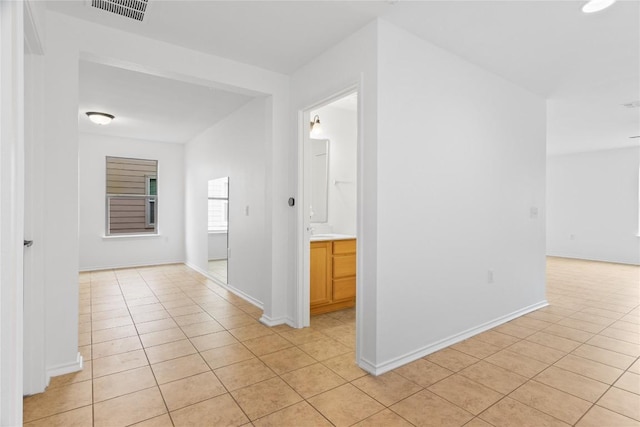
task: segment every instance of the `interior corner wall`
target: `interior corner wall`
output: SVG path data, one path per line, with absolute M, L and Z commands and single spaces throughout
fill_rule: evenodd
M 549 156 L 547 163 L 547 255 L 640 265 L 639 195 L 640 147 L 625 148 Z
M 261 307 L 268 292 L 264 278 L 269 275 L 269 259 L 263 255 L 269 251 L 269 240 L 266 231 L 267 204 L 265 187 L 268 159 L 266 136 L 266 106 L 270 99 L 257 97 L 187 143 L 185 155 L 186 188 L 186 262 L 202 272 L 207 272 L 208 250 L 207 213 L 208 205 L 207 185 L 209 180 L 229 176 L 229 233 L 228 286 L 234 291 Z
M 378 21 L 367 25 L 292 74 L 291 79 L 291 115 L 295 117 L 301 112 L 354 85 L 359 85 L 359 104 L 360 112 L 358 166 L 358 220 L 357 227 L 358 249 L 357 267 L 358 283 L 358 310 L 356 324 L 358 328 L 359 343 L 357 347 L 359 363 L 368 369 L 376 363 L 377 317 L 376 303 L 377 247 L 377 113 L 378 109 L 377 84 L 377 55 Z M 309 256 L 309 245 L 301 244 L 303 231 L 299 227 L 294 229 L 292 235 L 299 237 L 294 247 L 297 253 L 292 253 L 292 259 Z M 295 147 L 291 152 L 293 165 L 299 160 L 301 148 L 297 142 Z M 297 206 L 305 206 L 304 195 L 299 185 Z M 300 182 L 297 169 L 290 178 L 294 182 Z M 289 299 L 289 304 L 294 305 L 294 296 L 299 293 L 295 289 Z M 296 281 L 303 281 L 299 276 Z
M 74 45 L 77 35 L 67 27 L 57 25 L 47 13 L 46 51 L 44 57 L 44 127 L 42 146 L 44 160 L 43 211 L 43 239 L 42 243 L 44 282 L 46 308 L 43 321 L 45 326 L 46 345 L 45 356 L 47 373 L 70 372 L 81 368 L 78 358 L 78 272 L 79 268 L 78 215 L 79 207 L 78 194 L 78 102 L 79 52 Z M 25 340 L 34 338 L 25 336 Z
M 378 306 L 378 372 L 384 372 L 545 304 L 545 170 L 546 116 L 544 100 L 497 76 L 388 23 L 381 20 L 378 59 Z
M 140 140 L 85 133 L 80 133 L 79 138 L 79 198 L 80 202 L 79 227 L 79 240 L 80 244 L 79 267 L 81 271 L 137 266 L 184 262 L 184 145 Z M 105 237 L 106 156 L 158 160 L 158 235 L 139 237 Z

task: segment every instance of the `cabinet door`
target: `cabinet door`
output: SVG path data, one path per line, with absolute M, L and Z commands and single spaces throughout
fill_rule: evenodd
M 310 302 L 311 306 L 322 304 L 330 303 L 332 298 L 331 261 L 331 242 L 312 242 L 310 250 Z
M 349 277 L 351 278 L 339 279 L 333 281 L 333 300 L 339 300 L 353 298 L 356 296 L 356 277 Z

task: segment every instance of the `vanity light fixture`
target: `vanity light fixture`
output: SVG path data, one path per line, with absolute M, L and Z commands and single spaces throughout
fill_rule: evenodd
M 609 7 L 614 4 L 616 0 L 589 0 L 582 8 L 583 13 L 594 13 L 605 9 Z
M 97 112 L 86 112 L 86 114 L 91 121 L 99 125 L 106 125 L 110 123 L 115 117 L 112 115 L 107 113 Z
M 316 137 L 321 135 L 322 131 L 320 120 L 318 115 L 315 115 L 313 119 L 310 123 L 310 134 L 312 137 Z

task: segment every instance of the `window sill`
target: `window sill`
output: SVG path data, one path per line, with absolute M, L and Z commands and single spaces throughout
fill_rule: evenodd
M 208 231 L 208 234 L 226 234 L 229 232 L 227 231 Z
M 135 240 L 140 239 L 149 239 L 163 237 L 158 233 L 153 234 L 149 233 L 150 234 L 134 234 L 112 235 L 103 235 L 102 238 L 104 240 L 124 240 L 131 239 Z

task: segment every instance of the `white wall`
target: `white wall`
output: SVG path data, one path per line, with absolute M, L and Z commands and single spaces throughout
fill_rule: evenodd
M 378 322 L 377 371 L 382 372 L 532 309 L 545 304 L 545 104 L 544 100 L 486 71 L 383 21 L 380 25 L 379 44 L 378 130 Z M 488 283 L 488 270 L 494 271 L 494 283 Z M 538 209 L 537 218 L 531 218 L 530 208 Z
M 378 120 L 377 75 L 378 54 L 377 50 L 378 22 L 373 22 L 342 41 L 291 75 L 291 98 L 292 116 L 313 107 L 357 84 L 359 91 L 359 108 L 360 122 L 358 132 L 359 148 L 357 166 L 357 218 L 358 253 L 357 258 L 357 313 L 356 326 L 358 330 L 357 360 L 375 360 L 377 348 L 377 268 L 377 127 Z M 291 259 L 298 259 L 298 283 L 308 282 L 308 271 L 303 268 L 304 259 L 309 260 L 309 243 L 303 227 L 304 219 L 309 217 L 308 203 L 304 200 L 301 178 L 302 168 L 302 147 L 298 143 L 292 153 L 292 162 L 299 161 L 298 168 L 292 172 L 290 180 L 298 184 L 297 196 L 298 220 L 291 234 L 297 241 L 296 252 L 291 254 Z M 308 289 L 295 289 L 289 296 L 289 303 L 299 302 L 300 310 L 296 314 L 298 321 L 304 318 L 304 309 L 308 313 L 308 306 L 304 308 L 303 295 Z M 308 123 L 301 123 L 300 135 L 308 135 Z
M 557 256 L 633 264 L 640 265 L 640 249 L 638 201 L 639 193 L 640 148 L 617 149 L 552 156 L 548 157 L 547 166 L 547 254 Z
M 323 132 L 321 139 L 329 139 L 328 207 L 327 224 L 331 226 L 332 232 L 341 234 L 356 235 L 357 195 L 357 111 L 333 107 L 329 105 L 312 112 L 311 117 L 318 113 L 321 121 Z
M 360 366 L 379 374 L 545 304 L 544 274 L 545 152 L 545 100 L 383 21 L 370 24 L 292 75 L 292 108 L 301 110 L 323 100 L 355 81 L 361 81 L 358 168 L 358 292 L 357 321 Z M 494 283 L 488 284 L 488 270 L 494 271 Z M 299 247 L 302 252 L 305 242 L 301 238 Z M 532 219 L 532 208 L 539 213 Z
M 215 125 L 209 128 L 186 144 L 185 159 L 186 183 L 186 251 L 187 263 L 203 272 L 207 272 L 208 250 L 207 214 L 208 204 L 207 186 L 209 180 L 229 176 L 229 234 L 228 287 L 261 307 L 268 292 L 269 283 L 264 280 L 270 268 L 268 257 L 263 256 L 269 251 L 269 241 L 267 233 L 267 204 L 265 186 L 268 157 L 266 138 L 266 98 L 256 98 Z
M 46 160 L 43 211 L 45 233 L 42 241 L 44 256 L 42 268 L 46 273 L 43 289 L 48 306 L 40 321 L 46 327 L 46 368 L 49 373 L 77 370 L 80 366 L 77 337 L 79 248 L 78 235 L 79 224 L 78 159 L 78 78 L 80 58 L 181 80 L 239 91 L 246 94 L 266 96 L 269 101 L 265 130 L 268 153 L 265 176 L 267 224 L 265 231 L 269 245 L 263 255 L 269 267 L 262 279 L 269 290 L 264 298 L 265 320 L 272 323 L 282 322 L 290 318 L 286 296 L 292 285 L 294 267 L 288 260 L 290 253 L 290 218 L 294 213 L 286 204 L 287 196 L 292 195 L 289 164 L 289 146 L 292 142 L 288 77 L 277 73 L 99 25 L 95 23 L 76 19 L 49 11 L 46 15 L 46 50 L 44 60 L 44 109 L 47 113 L 43 126 L 45 138 L 41 140 L 41 148 Z M 38 339 L 27 335 L 24 339 Z
M 208 233 L 208 260 L 218 260 L 227 258 L 227 247 L 228 233 L 223 233 L 218 232 L 214 233 Z
M 79 140 L 79 192 L 80 214 L 79 241 L 80 247 L 79 264 L 80 270 L 92 270 L 108 268 L 184 262 L 184 145 L 114 137 L 85 133 L 81 133 Z M 106 156 L 124 157 L 153 160 L 158 160 L 158 235 L 139 237 L 105 237 Z
M 78 159 L 78 69 L 79 51 L 74 47 L 76 35 L 67 24 L 48 19 L 53 15 L 47 13 L 46 32 L 46 50 L 44 58 L 44 138 L 39 142 L 44 158 L 43 233 L 43 244 L 44 261 L 41 267 L 44 274 L 44 289 L 46 305 L 43 319 L 36 320 L 45 324 L 45 353 L 47 376 L 75 371 L 82 367 L 82 361 L 78 352 L 78 299 L 79 242 L 78 237 L 79 224 Z

